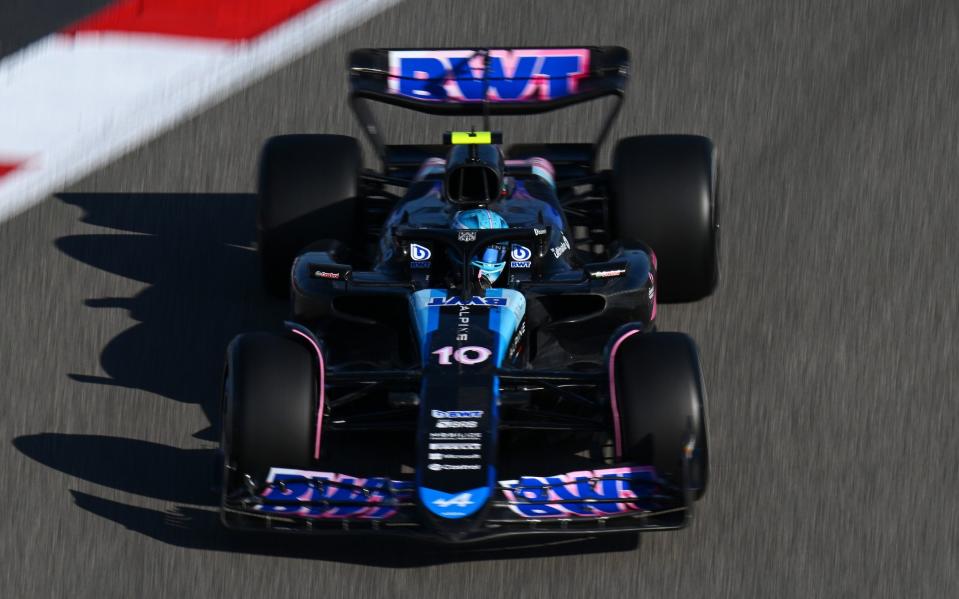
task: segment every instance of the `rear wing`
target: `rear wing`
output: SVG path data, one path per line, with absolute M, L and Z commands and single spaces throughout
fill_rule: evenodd
M 616 101 L 607 118 L 594 145 L 599 146 L 607 135 L 621 105 L 628 74 L 629 54 L 625 48 L 614 46 L 597 46 L 581 48 L 378 49 L 358 49 L 350 53 L 351 105 L 366 133 L 385 163 L 388 151 L 365 101 L 373 101 L 397 106 L 432 115 L 457 116 L 482 116 L 484 129 L 489 130 L 489 116 L 538 114 L 605 97 L 615 97 Z

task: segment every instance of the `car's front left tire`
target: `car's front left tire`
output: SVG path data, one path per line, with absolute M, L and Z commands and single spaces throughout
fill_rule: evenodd
M 252 333 L 237 336 L 228 348 L 224 393 L 224 414 L 222 450 L 229 466 L 242 474 L 250 475 L 258 485 L 263 483 L 271 467 L 307 468 L 311 465 L 315 446 L 315 433 L 318 397 L 317 376 L 318 365 L 316 357 L 305 343 L 289 334 Z

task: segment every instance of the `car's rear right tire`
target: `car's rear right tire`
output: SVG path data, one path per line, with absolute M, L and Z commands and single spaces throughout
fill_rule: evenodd
M 357 197 L 362 163 L 361 149 L 357 139 L 340 135 L 300 134 L 273 137 L 266 142 L 260 158 L 257 230 L 263 284 L 269 292 L 279 297 L 289 297 L 291 268 L 294 258 L 307 244 L 324 239 L 336 240 L 352 248 L 357 237 L 356 224 Z
M 612 386 L 610 390 L 611 407 L 618 417 L 622 453 L 619 457 L 635 464 L 654 466 L 660 476 L 680 489 L 687 485 L 697 499 L 705 493 L 708 477 L 709 459 L 705 412 L 705 391 L 697 349 L 692 339 L 685 334 L 670 332 L 644 333 L 628 326 L 618 331 L 609 347 L 608 355 Z M 688 481 L 683 478 L 683 460 L 692 436 L 693 442 Z
M 289 334 L 251 333 L 236 337 L 228 348 L 224 395 L 224 418 L 222 451 L 228 463 L 240 473 L 250 475 L 258 485 L 263 483 L 271 467 L 307 468 L 311 465 L 315 444 L 317 400 L 318 362 L 310 348 Z
M 710 296 L 718 282 L 718 225 L 717 171 L 714 145 L 709 138 L 691 135 L 648 135 L 621 139 L 614 150 L 610 204 L 610 230 L 623 244 L 644 243 L 651 247 L 657 258 L 657 284 L 658 301 L 665 303 L 690 302 Z

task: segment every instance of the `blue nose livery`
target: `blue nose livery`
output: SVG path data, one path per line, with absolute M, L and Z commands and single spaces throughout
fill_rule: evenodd
M 511 290 L 489 289 L 483 297 L 475 296 L 469 301 L 448 302 L 444 291 L 432 289 L 414 293 L 411 306 L 425 355 L 422 381 L 417 466 L 417 486 L 422 506 L 434 516 L 448 520 L 461 520 L 480 513 L 491 496 L 495 485 L 495 459 L 497 438 L 499 381 L 495 373 L 522 319 L 525 303 L 521 294 Z

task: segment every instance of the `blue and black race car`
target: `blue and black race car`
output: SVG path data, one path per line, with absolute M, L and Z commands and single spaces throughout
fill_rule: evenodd
M 699 301 L 716 288 L 718 235 L 715 150 L 708 138 L 686 135 L 637 136 L 618 141 L 611 170 L 597 170 L 596 155 L 621 104 L 628 70 L 628 52 L 618 47 L 531 49 L 356 50 L 351 55 L 351 104 L 381 163 L 381 170 L 365 170 L 358 140 L 338 135 L 286 135 L 270 139 L 263 150 L 259 183 L 258 242 L 264 285 L 273 293 L 291 299 L 291 316 L 283 332 L 240 334 L 228 347 L 224 390 L 222 517 L 228 527 L 282 531 L 396 533 L 463 543 L 508 534 L 634 531 L 682 527 L 706 489 L 708 465 L 704 388 L 696 346 L 686 334 L 656 331 L 657 303 Z M 597 98 L 614 98 L 614 107 L 595 143 L 503 144 L 502 134 L 490 130 L 490 117 L 539 113 Z M 386 145 L 369 109 L 371 100 L 432 114 L 482 118 L 480 130 L 450 131 L 431 145 Z

